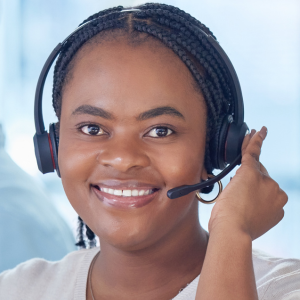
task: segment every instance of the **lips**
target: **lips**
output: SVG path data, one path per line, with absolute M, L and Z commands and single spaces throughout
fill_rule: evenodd
M 155 187 L 152 185 L 142 183 L 135 181 L 125 183 L 121 183 L 114 180 L 110 180 L 100 184 L 95 185 L 91 185 L 91 188 L 99 200 L 103 202 L 104 204 L 118 208 L 138 208 L 146 205 L 152 201 L 156 196 L 159 188 Z

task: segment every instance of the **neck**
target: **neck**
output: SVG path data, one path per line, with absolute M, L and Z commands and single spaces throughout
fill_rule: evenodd
M 192 217 L 190 215 L 188 220 L 184 220 L 166 236 L 153 245 L 141 250 L 135 251 L 126 251 L 116 248 L 101 240 L 101 252 L 95 263 L 92 278 L 95 299 L 130 299 L 137 298 L 137 294 L 139 299 L 170 299 L 176 296 L 178 292 L 200 274 L 206 251 L 208 239 L 208 234 L 200 225 L 198 219 L 198 211 L 196 210 Z

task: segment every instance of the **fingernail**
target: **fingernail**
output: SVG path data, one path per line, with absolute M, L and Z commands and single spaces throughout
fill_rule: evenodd
M 256 132 L 256 130 L 252 129 L 250 135 L 251 139 L 253 137 Z
M 263 140 L 266 138 L 268 130 L 267 129 L 265 126 L 263 126 L 260 131 L 259 134 Z

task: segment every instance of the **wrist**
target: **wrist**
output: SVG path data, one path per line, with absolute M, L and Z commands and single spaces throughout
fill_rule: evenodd
M 232 220 L 225 220 L 223 221 L 217 221 L 210 224 L 209 229 L 209 233 L 210 237 L 215 236 L 229 237 L 232 239 L 234 238 L 239 239 L 248 240 L 252 242 L 252 238 L 251 235 L 247 229 Z

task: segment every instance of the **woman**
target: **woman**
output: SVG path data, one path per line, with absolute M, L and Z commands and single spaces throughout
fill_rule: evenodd
M 0 275 L 0 298 L 11 299 L 26 299 L 86 299 L 90 300 L 109 299 L 259 299 L 270 299 L 276 294 L 281 299 L 299 289 L 299 261 L 289 261 L 289 271 L 282 262 L 252 252 L 252 241 L 277 224 L 282 218 L 287 196 L 271 178 L 259 160 L 262 143 L 267 133 L 265 126 L 258 132 L 253 131 L 245 137 L 242 148 L 242 165 L 220 196 L 213 209 L 209 224 L 209 235 L 201 226 L 198 219 L 198 202 L 195 192 L 173 200 L 167 198 L 167 191 L 174 187 L 206 180 L 213 170 L 216 149 L 213 139 L 232 104 L 230 87 L 221 61 L 197 39 L 189 23 L 199 26 L 208 34 L 212 34 L 204 25 L 179 9 L 162 4 L 148 4 L 137 7 L 138 11 L 121 12 L 123 8 L 119 7 L 100 12 L 85 21 L 96 19 L 77 32 L 67 43 L 57 61 L 54 74 L 53 103 L 59 122 L 56 127 L 59 138 L 58 163 L 62 181 L 68 199 L 87 227 L 88 238 L 93 243 L 94 233 L 99 237 L 101 247 L 72 253 L 59 262 L 53 263 L 40 260 L 32 260 Z M 283 274 L 290 276 L 288 289 L 284 289 Z M 85 245 L 82 238 L 78 245 Z

